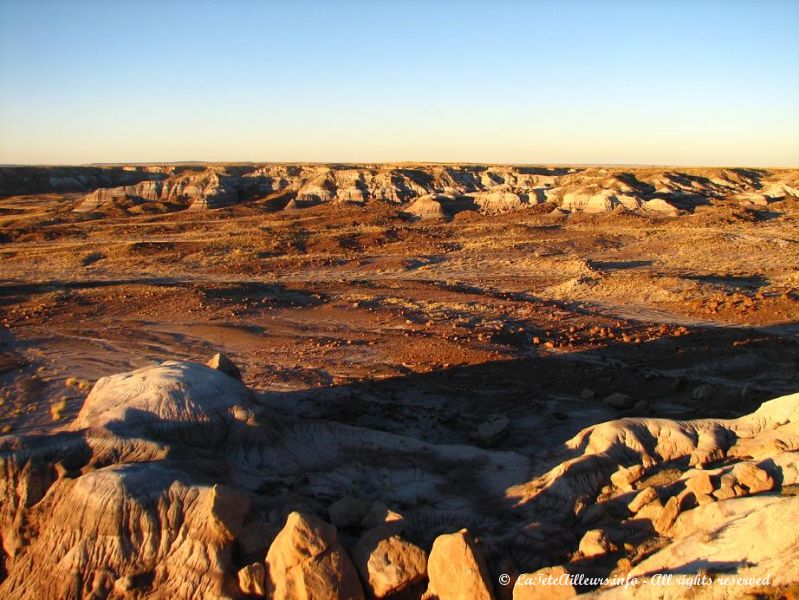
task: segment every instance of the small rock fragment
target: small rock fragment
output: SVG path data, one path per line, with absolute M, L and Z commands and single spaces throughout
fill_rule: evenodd
M 733 468 L 732 474 L 739 484 L 743 485 L 748 489 L 750 494 L 754 494 L 762 492 L 771 491 L 775 486 L 774 480 L 769 473 L 751 463 L 745 462 L 736 464 Z
M 622 467 L 617 471 L 611 475 L 611 482 L 616 487 L 623 490 L 630 489 L 634 483 L 641 479 L 644 474 L 645 470 L 642 465 L 634 465 L 629 468 Z
M 652 487 L 646 487 L 638 493 L 628 505 L 630 512 L 634 514 L 638 513 L 642 508 L 654 500 L 658 498 L 658 492 Z
M 618 392 L 616 392 L 604 398 L 603 402 L 607 405 L 619 409 L 624 409 L 632 407 L 635 403 L 635 402 L 631 396 Z
M 210 368 L 220 371 L 231 377 L 241 381 L 242 379 L 241 373 L 238 367 L 225 355 L 221 353 L 218 353 L 212 357 L 207 364 Z
M 611 551 L 611 544 L 607 539 L 604 532 L 600 529 L 586 531 L 580 542 L 579 547 L 579 551 L 585 558 L 590 558 L 604 555 Z
M 240 591 L 244 594 L 250 595 L 263 596 L 265 593 L 265 569 L 264 564 L 260 562 L 256 562 L 246 566 L 238 571 L 238 582 Z
M 341 528 L 359 525 L 360 523 L 369 512 L 371 505 L 368 501 L 350 496 L 345 496 L 329 506 L 328 511 L 331 522 L 337 527 Z
M 497 444 L 507 435 L 510 423 L 508 417 L 504 415 L 496 415 L 481 424 L 478 429 L 480 439 L 485 446 L 493 446 Z
M 400 514 L 391 510 L 383 502 L 374 502 L 366 515 L 362 519 L 360 524 L 363 529 L 371 529 L 378 526 L 388 524 L 398 525 L 403 521 L 404 517 Z

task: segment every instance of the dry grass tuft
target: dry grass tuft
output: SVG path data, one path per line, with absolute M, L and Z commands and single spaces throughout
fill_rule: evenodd
M 50 407 L 50 412 L 52 420 L 54 421 L 61 420 L 63 412 L 66 408 L 67 404 L 67 397 L 62 397 L 53 403 Z

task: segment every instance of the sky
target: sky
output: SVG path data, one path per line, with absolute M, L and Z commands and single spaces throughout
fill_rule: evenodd
M 327 1 L 171 0 L 85 1 L 0 0 L 0 164 L 79 164 L 97 162 L 225 161 L 348 162 L 408 161 L 567 164 L 622 164 L 799 166 L 799 0 L 646 0 L 478 1 L 415 0 Z

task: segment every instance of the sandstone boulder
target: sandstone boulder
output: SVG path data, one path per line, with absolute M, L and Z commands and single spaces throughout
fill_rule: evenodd
M 623 490 L 631 488 L 634 483 L 641 479 L 645 472 L 643 465 L 634 465 L 630 467 L 622 467 L 611 475 L 611 483 L 618 488 Z
M 587 531 L 581 539 L 578 550 L 583 557 L 590 558 L 601 556 L 606 554 L 611 551 L 612 547 L 603 530 L 598 529 Z
M 242 380 L 241 372 L 237 366 L 225 355 L 221 353 L 216 353 L 207 364 L 211 368 L 219 371 L 231 377 L 240 381 Z
M 267 593 L 275 600 L 309 600 L 319 598 L 335 600 L 351 600 L 364 598 L 363 590 L 354 566 L 338 540 L 335 527 L 310 514 L 291 512 L 288 517 L 286 524 L 272 544 L 266 557 L 266 581 Z
M 638 513 L 642 508 L 654 500 L 658 498 L 658 494 L 655 488 L 651 487 L 646 487 L 638 493 L 628 505 L 630 512 L 634 514 Z
M 686 482 L 686 488 L 694 493 L 698 497 L 701 495 L 708 495 L 713 493 L 715 489 L 710 475 L 706 472 L 701 471 L 692 475 Z
M 427 555 L 422 549 L 396 535 L 387 527 L 378 527 L 367 532 L 360 538 L 353 551 L 353 559 L 362 579 L 375 598 L 381 598 L 405 590 L 426 578 L 427 570 Z
M 739 483 L 747 488 L 751 494 L 771 491 L 775 486 L 774 480 L 769 473 L 749 462 L 742 462 L 736 464 L 733 468 L 732 475 Z
M 682 506 L 681 498 L 678 496 L 672 496 L 666 503 L 662 511 L 656 521 L 653 523 L 656 530 L 661 534 L 665 534 L 674 523 L 680 513 Z
M 466 529 L 459 532 L 438 536 L 434 542 L 429 556 L 428 567 L 429 586 L 427 592 L 428 596 L 444 600 L 493 600 L 492 584 L 485 561 L 480 550 Z

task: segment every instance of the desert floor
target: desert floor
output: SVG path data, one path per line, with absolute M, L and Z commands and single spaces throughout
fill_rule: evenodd
M 759 212 L 741 210 L 736 203 L 717 202 L 676 218 L 651 218 L 628 214 L 552 216 L 546 205 L 494 216 L 465 211 L 446 221 L 416 221 L 388 203 L 328 204 L 287 212 L 269 200 L 212 211 L 96 218 L 70 211 L 81 195 L 13 196 L 0 200 L 0 414 L 6 432 L 31 433 L 56 428 L 73 418 L 97 378 L 168 359 L 204 360 L 221 350 L 240 366 L 248 386 L 269 393 L 290 412 L 411 433 L 440 442 L 472 439 L 478 424 L 492 414 L 549 416 L 537 426 L 556 438 L 564 439 L 586 424 L 622 415 L 600 400 L 615 391 L 632 395 L 637 404 L 625 413 L 680 418 L 733 416 L 753 410 L 762 400 L 799 389 L 797 333 L 799 312 L 799 202 L 790 197 Z M 533 443 L 522 429 L 504 444 Z

